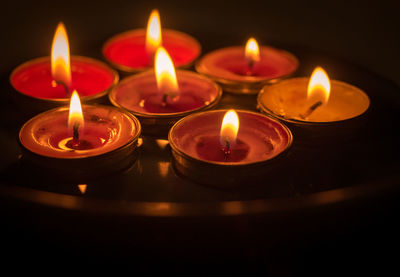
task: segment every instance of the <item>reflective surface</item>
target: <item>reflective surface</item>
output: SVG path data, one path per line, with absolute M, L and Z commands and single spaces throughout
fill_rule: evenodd
M 302 198 L 303 204 L 312 206 L 363 196 L 365 192 L 389 185 L 399 180 L 398 160 L 392 152 L 397 149 L 392 124 L 398 119 L 399 89 L 387 81 L 361 68 L 309 50 L 296 47 L 288 49 L 300 57 L 301 65 L 298 76 L 307 76 L 317 61 L 330 71 L 333 78 L 345 81 L 358 86 L 366 92 L 371 99 L 371 110 L 366 127 L 359 132 L 356 138 L 346 142 L 327 141 L 315 147 L 305 145 L 294 136 L 294 142 L 280 170 L 275 172 L 268 178 L 260 179 L 257 183 L 245 184 L 239 188 L 227 190 L 218 189 L 195 183 L 177 175 L 171 163 L 170 147 L 166 141 L 144 136 L 139 159 L 126 171 L 99 179 L 81 180 L 78 175 L 75 182 L 65 182 L 62 177 L 43 170 L 34 170 L 20 160 L 20 151 L 16 138 L 19 128 L 26 118 L 18 111 L 7 94 L 2 93 L 1 126 L 0 132 L 2 155 L 0 166 L 1 193 L 18 198 L 23 197 L 18 192 L 22 187 L 25 200 L 40 202 L 50 201 L 59 197 L 69 196 L 80 204 L 68 207 L 76 209 L 98 207 L 97 200 L 113 203 L 113 212 L 156 215 L 143 208 L 146 203 L 159 212 L 160 205 L 164 207 L 177 204 L 176 209 L 170 209 L 165 215 L 174 216 L 184 214 L 226 214 L 226 209 L 242 213 L 265 212 L 270 210 L 269 201 L 279 202 L 282 209 L 290 208 L 290 199 L 297 201 Z M 256 110 L 256 96 L 238 96 L 225 93 L 218 108 L 236 108 Z M 133 205 L 117 210 L 122 201 Z M 30 198 L 30 193 L 39 194 L 42 198 Z M 86 191 L 82 194 L 80 184 L 86 184 Z M 206 203 L 219 203 L 223 206 L 209 205 Z M 234 203 L 221 203 L 224 201 L 237 201 Z M 255 209 L 255 201 L 261 201 Z M 335 197 L 342 194 L 347 196 L 340 198 Z M 40 194 L 48 191 L 54 194 Z M 371 183 L 379 181 L 379 186 Z M 343 188 L 351 190 L 338 191 Z M 59 202 L 55 201 L 54 205 L 58 206 Z M 11 90 L 6 84 L 6 89 Z

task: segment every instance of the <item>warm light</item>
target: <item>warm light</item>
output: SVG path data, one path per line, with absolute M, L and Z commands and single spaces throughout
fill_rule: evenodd
M 160 175 L 164 178 L 166 178 L 168 176 L 170 164 L 170 161 L 158 161 L 158 171 Z
M 327 103 L 329 98 L 330 92 L 330 83 L 329 78 L 327 74 L 324 69 L 320 67 L 316 67 L 313 72 L 310 78 L 309 85 L 308 83 L 307 95 L 308 99 L 317 99 L 318 101 L 322 101 L 322 103 Z
M 148 22 L 147 28 L 146 39 L 146 49 L 149 54 L 154 54 L 158 47 L 161 46 L 162 41 L 161 30 L 160 18 L 158 10 L 153 10 L 150 15 Z
M 74 125 L 78 125 L 81 129 L 82 128 L 84 123 L 82 109 L 80 101 L 79 96 L 76 90 L 74 90 L 71 97 L 70 105 L 68 122 L 68 126 L 72 129 Z
M 167 94 L 173 94 L 177 93 L 179 89 L 178 86 L 175 70 L 173 63 L 167 51 L 163 47 L 159 47 L 156 52 L 155 57 L 155 72 L 156 76 L 157 86 L 160 92 Z
M 164 150 L 168 145 L 169 143 L 169 141 L 164 139 L 156 139 L 156 142 L 159 148 Z
M 250 38 L 247 42 L 245 48 L 245 57 L 251 62 L 256 62 L 260 60 L 260 56 L 258 43 L 257 42 L 254 38 Z
M 87 188 L 87 184 L 78 184 L 78 187 L 81 193 L 84 194 L 86 193 Z
M 54 80 L 64 82 L 67 86 L 71 86 L 71 78 L 70 59 L 69 46 L 67 34 L 63 23 L 61 21 L 57 27 L 53 40 L 51 54 L 51 60 L 52 76 Z
M 237 113 L 233 110 L 229 110 L 225 115 L 223 119 L 220 134 L 220 140 L 221 144 L 225 147 L 227 142 L 231 145 L 235 143 L 239 127 L 239 121 Z

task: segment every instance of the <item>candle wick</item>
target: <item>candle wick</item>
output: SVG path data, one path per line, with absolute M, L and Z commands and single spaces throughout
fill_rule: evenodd
M 227 161 L 231 152 L 231 149 L 230 144 L 228 140 L 225 140 L 225 147 L 221 150 L 225 153 L 224 154 L 225 161 Z
M 73 126 L 73 145 L 78 145 L 79 143 L 79 123 L 77 122 L 75 122 Z
M 172 93 L 164 93 L 163 95 L 161 104 L 163 108 L 164 107 L 167 106 L 168 102 L 167 103 L 168 96 L 171 97 L 172 101 L 173 99 L 174 101 L 177 96 L 177 94 L 170 92 Z
M 250 59 L 248 63 L 248 70 L 246 71 L 246 75 L 248 76 L 252 76 L 253 74 L 253 67 L 255 63 L 255 61 L 251 59 Z
M 319 107 L 324 103 L 321 101 L 319 101 L 315 103 L 309 107 L 307 111 L 303 114 L 300 114 L 300 116 L 302 119 L 306 119 L 308 117 Z
M 168 94 L 164 93 L 162 99 L 162 103 L 161 104 L 164 108 L 167 104 L 167 100 Z
M 53 81 L 57 84 L 55 85 L 62 85 L 65 91 L 67 97 L 69 97 L 71 93 L 70 92 L 69 88 L 66 83 L 60 80 L 55 80 Z

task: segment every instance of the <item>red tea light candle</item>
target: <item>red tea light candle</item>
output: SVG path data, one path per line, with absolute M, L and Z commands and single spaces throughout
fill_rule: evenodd
M 323 138 L 327 139 L 332 138 L 336 139 L 340 136 L 348 137 L 362 126 L 365 121 L 365 115 L 370 105 L 370 100 L 366 93 L 359 88 L 343 82 L 335 80 L 330 80 L 326 72 L 321 67 L 317 67 L 312 74 L 310 78 L 292 78 L 270 86 L 265 86 L 258 96 L 258 108 L 263 112 L 285 122 L 300 134 L 310 136 L 318 139 Z
M 224 91 L 239 94 L 257 94 L 264 85 L 274 83 L 283 78 L 287 77 L 296 71 L 299 63 L 296 57 L 289 52 L 267 46 L 263 46 L 259 47 L 257 42 L 254 38 L 250 38 L 245 47 L 241 46 L 236 46 L 219 49 L 211 52 L 203 56 L 196 64 L 196 70 L 201 73 L 213 79 L 221 85 Z
M 64 25 L 60 22 L 55 33 L 52 46 L 51 57 L 44 57 L 35 59 L 27 62 L 19 66 L 11 72 L 10 81 L 16 91 L 15 96 L 16 103 L 20 106 L 24 112 L 36 113 L 60 106 L 68 104 L 72 91 L 76 90 L 80 92 L 82 98 L 82 102 L 87 103 L 101 102 L 107 99 L 107 95 L 112 86 L 118 82 L 119 78 L 117 72 L 102 62 L 91 58 L 79 56 L 74 56 L 70 57 L 68 40 Z
M 176 66 L 182 68 L 187 68 L 191 66 L 194 61 L 201 53 L 201 47 L 198 41 L 194 38 L 184 33 L 178 31 L 167 29 L 161 29 L 160 18 L 157 10 L 153 10 L 148 21 L 147 29 L 136 29 L 119 34 L 109 39 L 103 47 L 103 56 L 116 68 L 125 73 L 135 73 L 143 71 L 153 67 L 154 55 L 156 50 L 159 46 L 163 46 L 167 50 Z
M 216 110 L 194 114 L 186 117 L 177 122 L 171 129 L 168 137 L 174 159 L 174 165 L 179 173 L 199 182 L 223 187 L 241 184 L 248 184 L 252 180 L 269 173 L 274 169 L 283 153 L 289 148 L 292 142 L 292 136 L 290 130 L 278 121 L 261 114 L 243 110 L 236 111 Z
M 24 124 L 19 133 L 19 140 L 23 150 L 25 160 L 32 164 L 41 168 L 47 168 L 51 173 L 72 174 L 79 176 L 99 176 L 108 172 L 116 171 L 127 167 L 132 164 L 136 157 L 138 140 L 141 130 L 139 121 L 133 116 L 114 107 L 97 105 L 92 107 L 88 105 L 81 107 L 78 95 L 75 90 L 71 98 L 70 107 L 63 107 L 50 110 L 36 116 Z
M 129 77 L 123 80 L 114 88 L 110 94 L 110 100 L 113 105 L 126 109 L 140 119 L 143 129 L 143 133 L 148 135 L 163 136 L 167 136 L 170 127 L 179 119 L 187 115 L 198 111 L 212 108 L 219 102 L 222 92 L 219 86 L 209 79 L 193 72 L 182 70 L 175 71 L 174 66 L 166 50 L 161 46 L 157 51 L 155 57 L 155 69 Z

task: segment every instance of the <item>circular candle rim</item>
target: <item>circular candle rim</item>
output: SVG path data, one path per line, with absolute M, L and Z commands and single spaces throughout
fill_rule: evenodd
M 216 98 L 207 105 L 204 105 L 197 108 L 185 111 L 172 113 L 145 113 L 132 110 L 124 107 L 114 99 L 117 92 L 119 85 L 129 82 L 133 79 L 140 78 L 147 75 L 154 74 L 154 70 L 150 69 L 150 70 L 124 78 L 121 82 L 112 89 L 108 96 L 110 101 L 113 105 L 132 113 L 136 116 L 144 118 L 155 118 L 153 117 L 162 118 L 173 118 L 178 117 L 185 116 L 192 113 L 195 113 L 202 110 L 212 108 L 219 103 L 219 101 L 222 97 L 222 88 L 216 83 L 212 80 L 204 76 L 188 70 L 177 69 L 175 74 L 179 75 L 179 73 L 192 75 L 200 79 L 204 80 L 208 82 L 214 86 L 217 92 Z
M 111 65 L 117 69 L 124 72 L 131 73 L 138 73 L 149 70 L 152 66 L 136 68 L 120 64 L 115 62 L 111 60 L 105 55 L 105 51 L 108 46 L 121 38 L 130 35 L 138 33 L 138 34 L 142 34 L 142 33 L 146 34 L 146 28 L 139 28 L 125 31 L 117 34 L 108 39 L 102 46 L 102 52 L 103 56 L 107 61 Z M 175 67 L 180 68 L 189 68 L 201 55 L 202 51 L 202 47 L 199 41 L 192 36 L 186 33 L 179 31 L 171 29 L 165 28 L 161 28 L 162 35 L 165 31 L 165 33 L 173 33 L 174 35 L 178 35 L 183 37 L 193 42 L 198 47 L 199 51 L 198 55 L 191 61 L 185 64 L 180 65 Z
M 258 77 L 250 76 L 243 76 L 243 80 L 237 80 L 229 79 L 214 75 L 209 72 L 205 72 L 204 68 L 201 64 L 204 59 L 218 51 L 221 51 L 233 49 L 240 48 L 244 49 L 244 46 L 235 45 L 237 46 L 232 46 L 220 48 L 211 51 L 206 54 L 195 63 L 195 70 L 200 73 L 204 75 L 208 76 L 218 82 L 227 85 L 244 84 L 248 86 L 253 85 L 262 85 L 266 83 L 274 83 L 280 80 L 288 77 L 295 73 L 298 68 L 300 63 L 298 58 L 293 54 L 287 50 L 281 49 L 267 45 L 261 45 L 260 48 L 267 48 L 272 49 L 281 53 L 282 53 L 295 63 L 295 67 L 292 71 L 287 73 L 287 74 L 272 78 L 262 78 L 262 76 L 256 76 Z
M 52 159 L 65 160 L 75 160 L 79 159 L 80 160 L 94 158 L 103 156 L 113 152 L 118 151 L 124 148 L 129 146 L 136 141 L 139 137 L 141 133 L 141 126 L 140 122 L 136 117 L 122 109 L 116 107 L 105 105 L 82 105 L 83 111 L 85 107 L 97 107 L 109 109 L 114 109 L 114 110 L 122 113 L 130 118 L 135 126 L 136 131 L 134 136 L 133 136 L 124 144 L 107 152 L 95 154 L 96 155 L 91 155 L 80 157 L 57 157 L 46 155 L 39 153 L 35 152 L 28 148 L 22 143 L 21 138 L 22 132 L 26 127 L 30 123 L 43 115 L 48 114 L 61 110 L 67 110 L 70 108 L 65 106 L 52 109 L 41 113 L 33 117 L 24 123 L 19 132 L 18 137 L 18 141 L 22 148 L 26 150 L 35 155 Z
M 267 159 L 254 162 L 221 162 L 211 161 L 194 157 L 188 154 L 179 148 L 174 142 L 172 138 L 172 134 L 175 128 L 185 120 L 189 119 L 195 116 L 199 116 L 204 113 L 198 114 L 192 114 L 181 119 L 174 124 L 171 128 L 168 134 L 168 139 L 171 149 L 176 152 L 183 156 L 187 159 L 193 160 L 201 163 L 205 163 L 223 167 L 228 166 L 240 167 L 247 166 L 259 165 L 274 159 L 286 152 L 289 149 L 293 142 L 293 136 L 289 128 L 284 124 L 278 120 L 274 118 L 264 114 L 247 110 L 235 109 L 238 114 L 242 113 L 246 113 L 264 117 L 278 124 L 283 127 L 283 130 L 285 130 L 288 136 L 288 142 L 284 149 L 276 155 Z M 203 112 L 206 113 L 217 113 L 226 112 L 230 109 L 217 109 L 219 110 L 214 110 Z
M 113 81 L 111 83 L 109 87 L 104 90 L 94 94 L 86 96 L 79 96 L 82 102 L 90 101 L 94 99 L 100 98 L 108 94 L 109 90 L 116 85 L 119 81 L 119 75 L 117 71 L 110 67 L 105 63 L 99 60 L 85 56 L 73 55 L 71 58 L 71 65 L 74 60 L 77 61 L 89 62 L 89 63 L 98 65 L 106 69 L 111 73 L 113 77 Z M 20 94 L 33 100 L 39 100 L 43 101 L 56 103 L 59 105 L 68 104 L 71 98 L 48 98 L 36 97 L 26 94 L 15 87 L 12 81 L 12 79 L 16 73 L 23 69 L 35 64 L 44 62 L 48 61 L 51 62 L 49 56 L 44 56 L 46 57 L 41 57 L 35 58 L 23 63 L 18 66 L 12 71 L 10 75 L 9 80 L 14 90 Z
M 291 123 L 305 125 L 310 124 L 322 126 L 332 125 L 337 124 L 341 124 L 345 122 L 359 118 L 367 112 L 370 108 L 371 101 L 367 93 L 366 93 L 361 89 L 351 84 L 342 81 L 336 80 L 330 80 L 332 86 L 333 82 L 334 83 L 346 86 L 351 88 L 351 89 L 359 92 L 368 99 L 368 107 L 361 113 L 353 117 L 339 120 L 331 121 L 320 122 L 314 121 L 310 121 L 298 119 L 287 118 L 276 114 L 262 103 L 261 99 L 267 90 L 273 88 L 273 86 L 277 86 L 285 82 L 290 82 L 294 81 L 299 80 L 309 79 L 309 77 L 297 77 L 293 78 L 288 79 L 276 84 L 265 86 L 262 88 L 257 97 L 257 106 L 260 111 L 269 115 L 279 120 Z

